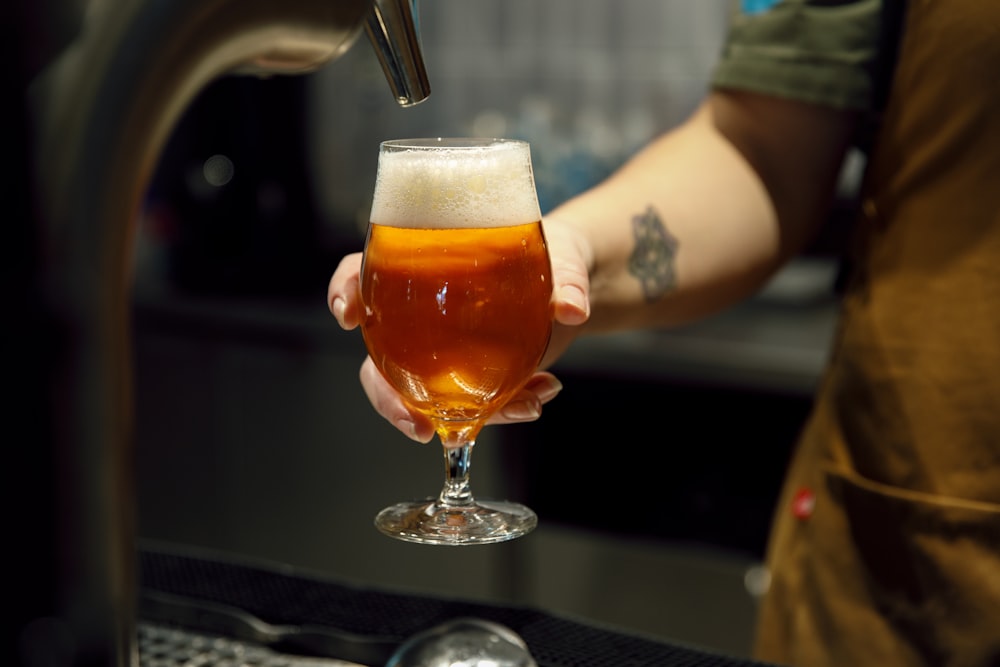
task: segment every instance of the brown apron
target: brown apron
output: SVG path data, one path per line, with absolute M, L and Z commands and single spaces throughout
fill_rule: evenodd
M 854 279 L 846 294 L 832 362 L 796 454 L 777 510 L 768 557 L 772 585 L 762 605 L 756 655 L 768 661 L 805 667 L 869 665 L 959 667 L 1000 665 L 1000 3 L 996 0 L 910 0 L 893 87 L 865 185 Z

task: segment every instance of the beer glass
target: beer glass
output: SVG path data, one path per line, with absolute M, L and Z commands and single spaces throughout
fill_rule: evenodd
M 457 545 L 499 542 L 527 534 L 538 522 L 533 511 L 519 503 L 474 500 L 469 484 L 470 460 L 476 437 L 489 417 L 522 388 L 538 366 L 550 338 L 552 318 L 550 262 L 543 232 L 527 142 L 502 139 L 416 139 L 383 142 L 380 147 L 376 182 L 361 271 L 362 334 L 371 358 L 386 380 L 400 393 L 411 408 L 429 417 L 444 448 L 445 482 L 437 497 L 393 505 L 379 512 L 374 523 L 385 534 L 410 542 Z

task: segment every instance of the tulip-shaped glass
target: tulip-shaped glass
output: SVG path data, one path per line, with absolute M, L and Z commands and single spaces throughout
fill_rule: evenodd
M 415 139 L 383 142 L 380 147 L 377 176 L 361 272 L 362 332 L 369 354 L 386 380 L 401 394 L 410 407 L 430 418 L 444 447 L 445 483 L 437 497 L 389 506 L 376 516 L 376 526 L 385 534 L 411 542 L 455 545 L 499 542 L 524 535 L 535 527 L 538 518 L 530 509 L 517 503 L 475 500 L 469 487 L 470 456 L 477 436 L 487 420 L 522 388 L 536 369 L 548 344 L 552 326 L 551 273 L 527 142 L 499 139 Z

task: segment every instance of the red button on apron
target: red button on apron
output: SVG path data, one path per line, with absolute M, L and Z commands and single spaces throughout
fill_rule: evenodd
M 806 487 L 801 487 L 796 492 L 793 498 L 791 507 L 793 515 L 800 520 L 805 520 L 810 518 L 815 508 L 816 499 L 815 494 L 812 490 Z

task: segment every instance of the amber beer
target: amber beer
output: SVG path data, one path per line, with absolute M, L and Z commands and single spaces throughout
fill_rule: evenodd
M 414 407 L 433 418 L 448 420 L 475 420 L 490 414 L 512 397 L 537 366 L 548 342 L 551 324 L 549 264 L 539 222 L 504 227 L 445 229 L 405 229 L 372 223 L 361 288 L 367 312 L 362 328 L 367 347 L 377 367 Z
M 397 155 L 381 157 L 361 277 L 361 300 L 366 310 L 361 329 L 369 352 L 379 370 L 413 407 L 427 415 L 442 428 L 446 422 L 483 421 L 516 393 L 536 368 L 548 343 L 552 322 L 550 265 L 541 226 L 533 183 L 523 164 L 507 164 L 504 156 L 478 160 L 473 149 L 450 156 Z

